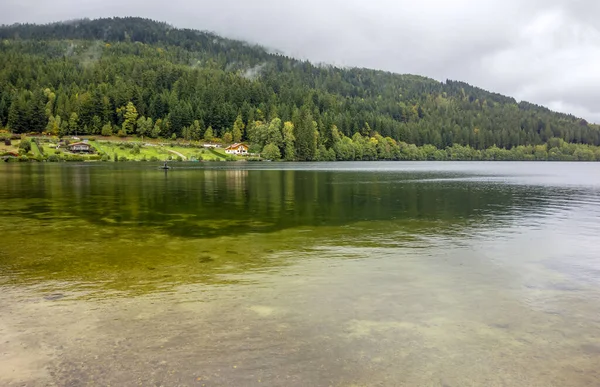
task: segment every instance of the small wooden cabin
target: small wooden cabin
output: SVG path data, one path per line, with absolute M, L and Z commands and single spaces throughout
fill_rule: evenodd
M 70 144 L 69 143 L 68 147 L 71 152 L 80 153 L 89 153 L 93 152 L 93 149 L 90 144 L 83 142 L 78 142 Z

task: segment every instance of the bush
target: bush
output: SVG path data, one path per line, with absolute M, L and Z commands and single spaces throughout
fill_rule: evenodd
M 118 157 L 116 153 L 113 155 L 113 161 L 116 162 L 118 161 Z
M 23 155 L 21 156 L 19 156 L 18 159 L 20 162 L 25 162 L 29 161 L 29 158 L 27 156 Z
M 120 137 L 126 137 L 127 135 L 122 129 L 118 131 L 117 136 Z
M 103 156 L 102 154 L 101 161 L 106 162 L 107 162 L 111 159 L 110 158 L 108 155 L 104 154 Z
M 139 160 L 144 162 L 148 161 L 146 155 L 142 155 L 144 156 Z
M 126 156 L 122 156 L 118 158 L 119 162 L 124 162 L 128 161 L 128 158 Z
M 82 162 L 85 160 L 83 156 L 77 155 L 69 155 L 65 156 L 65 161 L 70 162 Z
M 56 155 L 55 154 L 53 155 L 48 156 L 47 161 L 50 162 L 59 162 L 60 160 L 60 158 Z
M 62 152 L 60 150 L 56 150 L 53 152 L 57 155 L 60 155 Z
M 31 141 L 27 138 L 22 138 L 19 145 L 19 148 L 23 153 L 27 153 L 31 151 Z
M 103 126 L 101 133 L 102 136 L 112 136 L 113 132 L 112 127 L 110 124 L 107 124 Z
M 180 162 L 184 161 L 183 160 L 181 156 L 177 156 L 176 159 L 176 161 Z
M 88 157 L 88 160 L 93 161 L 98 161 L 102 159 L 102 156 L 98 155 L 92 155 Z
M 158 157 L 154 156 L 153 155 L 150 159 L 150 161 L 155 162 L 159 161 Z
M 275 144 L 271 143 L 268 143 L 264 148 L 262 152 L 262 156 L 266 159 L 271 160 L 278 160 L 281 158 L 281 154 L 279 149 Z
M 135 144 L 130 152 L 132 154 L 137 155 L 141 153 L 140 146 L 137 144 Z

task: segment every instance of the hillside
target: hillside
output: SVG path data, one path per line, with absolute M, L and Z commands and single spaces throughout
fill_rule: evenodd
M 8 127 L 13 133 L 94 134 L 133 134 L 155 137 L 194 139 L 220 137 L 230 141 L 247 140 L 260 150 L 271 144 L 270 150 L 289 160 L 399 158 L 385 153 L 398 144 L 433 145 L 437 150 L 459 145 L 481 150 L 494 146 L 507 149 L 519 148 L 532 155 L 543 148 L 547 158 L 553 148 L 573 156 L 573 144 L 600 145 L 600 128 L 574 116 L 553 112 L 543 107 L 486 91 L 459 81 L 438 82 L 424 77 L 364 69 L 321 66 L 272 53 L 261 47 L 223 38 L 207 32 L 173 28 L 167 24 L 139 18 L 114 18 L 42 25 L 16 25 L 0 27 L 0 127 Z

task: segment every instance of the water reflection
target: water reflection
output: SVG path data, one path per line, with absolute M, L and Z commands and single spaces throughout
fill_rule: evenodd
M 81 290 L 82 286 L 139 293 L 164 289 L 184 283 L 230 283 L 224 276 L 256 269 L 267 270 L 296 263 L 297 252 L 311 249 L 317 256 L 336 256 L 335 251 L 386 247 L 406 249 L 471 246 L 473 240 L 505 241 L 524 231 L 566 222 L 576 214 L 580 217 L 574 226 L 587 224 L 577 232 L 592 236 L 598 231 L 599 197 L 595 189 L 573 186 L 548 187 L 542 184 L 523 184 L 503 177 L 504 183 L 488 181 L 489 174 L 468 169 L 407 171 L 401 169 L 380 171 L 260 169 L 252 168 L 179 168 L 166 173 L 152 168 L 128 164 L 124 166 L 100 165 L 28 165 L 1 169 L 0 176 L 5 183 L 0 189 L 0 231 L 6 236 L 0 265 L 16 281 L 33 283 L 41 280 L 66 281 Z
M 547 214 L 554 216 L 570 206 L 598 201 L 598 196 L 590 197 L 589 190 L 573 188 L 550 188 L 539 185 L 514 185 L 487 181 L 486 177 L 456 172 L 380 172 L 219 169 L 183 169 L 170 171 L 167 175 L 150 168 L 137 168 L 93 166 L 71 167 L 38 167 L 25 171 L 21 168 L 2 171 L 2 179 L 8 183 L 0 192 L 0 199 L 5 204 L 0 211 L 0 216 L 45 219 L 75 217 L 106 227 L 130 226 L 151 227 L 174 236 L 200 238 L 274 231 L 301 226 L 338 226 L 358 221 L 415 220 L 435 221 L 439 232 L 460 227 L 500 226 L 511 221 Z M 456 180 L 458 176 L 467 176 L 468 180 Z M 443 177 L 449 175 L 454 176 L 447 181 Z

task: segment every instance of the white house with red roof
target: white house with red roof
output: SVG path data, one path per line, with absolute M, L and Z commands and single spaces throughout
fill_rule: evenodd
M 235 143 L 225 149 L 226 154 L 243 155 L 248 155 L 248 149 L 249 149 L 247 145 L 242 143 Z

